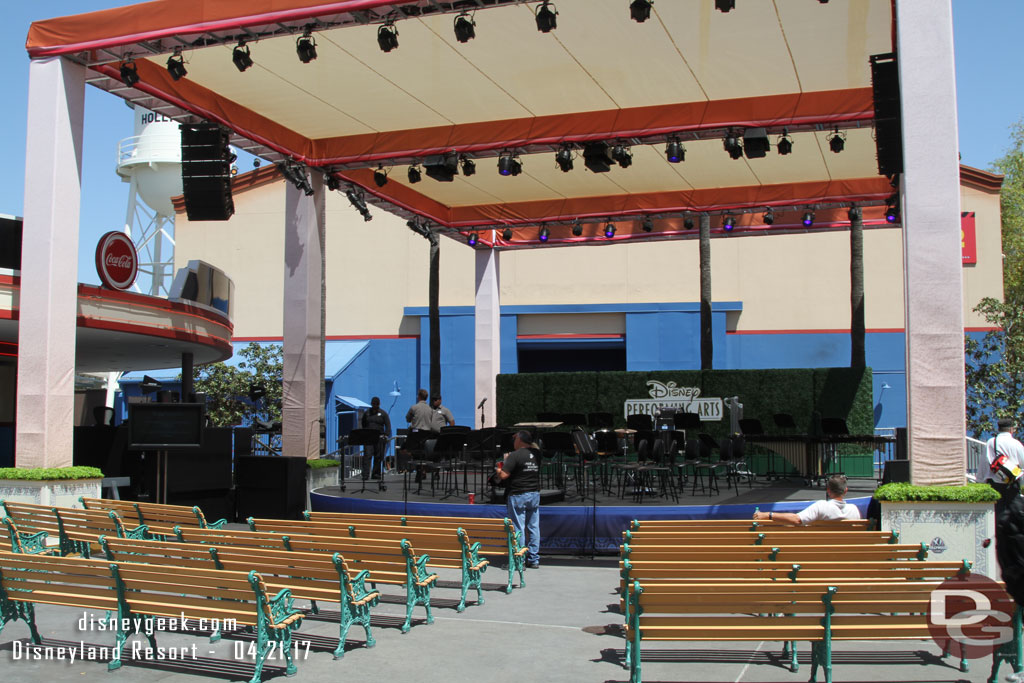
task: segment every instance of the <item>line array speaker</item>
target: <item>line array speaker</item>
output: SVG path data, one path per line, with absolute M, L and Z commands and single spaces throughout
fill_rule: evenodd
M 181 124 L 183 190 L 187 216 L 193 221 L 218 220 L 227 220 L 235 213 L 231 192 L 231 180 L 230 167 L 233 157 L 229 145 L 228 133 L 217 124 Z
M 900 90 L 899 86 L 898 63 L 895 54 L 889 53 L 870 56 L 872 80 L 873 100 L 875 112 L 875 136 L 878 170 L 881 175 L 892 176 L 903 172 Z

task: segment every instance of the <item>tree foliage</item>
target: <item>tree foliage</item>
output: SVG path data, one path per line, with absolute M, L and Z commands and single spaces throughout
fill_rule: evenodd
M 206 394 L 207 412 L 215 426 L 231 426 L 250 422 L 253 417 L 269 421 L 280 420 L 281 414 L 283 363 L 282 347 L 278 344 L 261 345 L 254 342 L 236 352 L 243 360 L 235 366 L 217 363 L 196 367 L 194 371 L 195 391 Z M 255 404 L 249 400 L 250 389 L 261 386 L 266 395 Z
M 1024 305 L 1024 119 L 1011 126 L 1011 144 L 1006 154 L 994 163 L 993 169 L 1005 176 L 1001 193 L 1002 238 L 1004 293 L 1004 300 L 1019 305 Z

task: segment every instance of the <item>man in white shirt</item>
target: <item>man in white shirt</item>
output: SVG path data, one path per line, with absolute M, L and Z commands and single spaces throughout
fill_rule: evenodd
M 995 488 L 1000 488 L 1009 482 L 1012 477 L 1010 473 L 1024 469 L 1024 445 L 1013 436 L 1015 424 L 1011 418 L 1000 418 L 997 422 L 998 434 L 987 441 L 986 452 L 989 467 L 985 469 L 983 481 L 990 483 Z M 998 462 L 994 468 L 993 464 Z
M 848 490 L 846 475 L 834 474 L 829 477 L 826 483 L 826 499 L 817 501 L 813 503 L 798 513 L 774 512 L 755 512 L 753 516 L 754 520 L 775 520 L 786 524 L 797 525 L 805 525 L 824 520 L 856 520 L 861 518 L 859 509 L 854 505 L 843 500 Z

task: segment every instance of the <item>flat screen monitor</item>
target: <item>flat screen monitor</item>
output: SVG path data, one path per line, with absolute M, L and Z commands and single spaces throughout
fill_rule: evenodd
M 205 405 L 200 403 L 129 403 L 129 435 L 130 447 L 137 450 L 166 450 L 201 447 L 205 415 Z

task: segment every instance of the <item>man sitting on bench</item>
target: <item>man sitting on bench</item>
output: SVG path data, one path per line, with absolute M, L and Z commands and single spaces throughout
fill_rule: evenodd
M 841 474 L 834 474 L 829 477 L 826 483 L 826 499 L 816 501 L 798 513 L 776 512 L 764 512 L 756 511 L 753 516 L 753 520 L 776 520 L 785 524 L 796 525 L 806 525 L 823 520 L 856 520 L 861 518 L 859 509 L 854 505 L 843 501 L 848 489 L 846 476 Z

